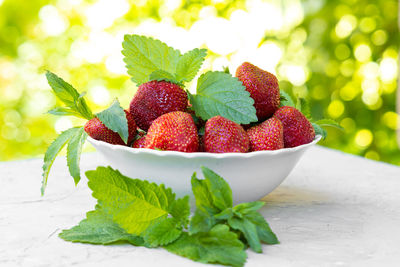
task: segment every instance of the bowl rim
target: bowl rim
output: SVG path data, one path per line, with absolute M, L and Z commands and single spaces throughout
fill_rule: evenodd
M 166 151 L 156 150 L 145 148 L 133 148 L 128 146 L 120 145 L 116 145 L 110 144 L 106 142 L 94 139 L 89 136 L 87 138 L 90 143 L 96 148 L 99 146 L 106 147 L 107 149 L 111 149 L 115 151 L 120 150 L 128 152 L 134 154 L 138 154 L 160 156 L 164 157 L 167 156 L 172 156 L 184 158 L 214 158 L 218 159 L 225 158 L 250 158 L 265 155 L 273 155 L 291 153 L 305 148 L 314 145 L 320 141 L 322 136 L 317 134 L 312 142 L 295 147 L 289 148 L 284 148 L 276 150 L 268 150 L 258 151 L 243 153 L 220 153 L 198 152 L 192 152 Z

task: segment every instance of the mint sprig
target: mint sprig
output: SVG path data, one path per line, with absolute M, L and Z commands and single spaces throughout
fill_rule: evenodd
M 74 87 L 52 72 L 47 71 L 46 76 L 49 84 L 55 94 L 66 106 L 56 107 L 48 112 L 54 115 L 63 116 L 70 115 L 90 120 L 96 117 L 109 129 L 119 134 L 126 144 L 129 136 L 128 125 L 125 112 L 116 99 L 109 108 L 95 115 L 88 106 L 84 97 L 84 93 L 79 93 Z M 79 165 L 82 148 L 88 136 L 83 127 L 75 127 L 67 130 L 60 134 L 48 148 L 44 156 L 43 173 L 43 178 L 41 190 L 43 196 L 46 187 L 50 170 L 53 162 L 64 146 L 68 143 L 67 150 L 67 163 L 70 175 L 72 176 L 76 186 L 80 180 L 80 169 Z
M 58 107 L 48 112 L 54 115 L 72 115 L 80 117 L 89 120 L 95 117 L 92 112 L 88 106 L 84 98 L 84 94 L 79 94 L 77 90 L 70 84 L 66 82 L 55 74 L 47 70 L 46 75 L 48 82 L 56 96 L 67 106 L 65 107 Z
M 204 263 L 217 263 L 235 266 L 243 266 L 247 257 L 245 250 L 246 244 L 256 251 L 261 253 L 261 242 L 274 245 L 278 242 L 276 237 L 261 214 L 256 211 L 263 206 L 264 202 L 257 202 L 243 203 L 232 207 L 232 192 L 227 182 L 221 177 L 206 167 L 202 167 L 203 179 L 198 179 L 195 173 L 192 178 L 192 187 L 196 200 L 196 211 L 190 219 L 189 196 L 177 199 L 171 189 L 145 181 L 124 177 L 120 172 L 109 167 L 99 167 L 95 170 L 86 172 L 92 194 L 98 201 L 95 210 L 87 213 L 87 217 L 76 226 L 68 230 L 63 230 L 59 236 L 67 241 L 97 244 L 109 244 L 117 241 L 130 243 L 137 246 L 154 247 L 163 247 L 173 253 Z
M 222 116 L 239 124 L 248 124 L 257 121 L 256 111 L 254 105 L 254 101 L 250 96 L 250 94 L 238 79 L 224 72 L 214 71 L 209 71 L 199 77 L 197 84 L 196 94 L 190 94 L 190 101 L 197 116 L 198 116 L 205 120 L 218 115 Z

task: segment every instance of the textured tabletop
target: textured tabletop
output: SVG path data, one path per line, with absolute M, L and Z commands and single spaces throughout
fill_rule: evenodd
M 307 151 L 294 170 L 280 187 L 263 199 L 267 202 L 261 211 L 280 240 L 280 245 L 263 245 L 263 255 L 247 250 L 249 256 L 246 266 L 400 266 L 400 167 L 368 160 L 317 146 Z M 128 245 L 100 246 L 66 242 L 59 238 L 58 234 L 61 230 L 76 225 L 95 204 L 95 200 L 91 197 L 85 177 L 75 189 L 72 178 L 68 174 L 65 159 L 61 157 L 55 161 L 50 177 L 45 197 L 40 197 L 42 159 L 37 159 L 0 163 L 0 266 L 178 266 L 206 266 L 170 253 L 162 249 L 150 249 Z M 104 162 L 97 153 L 83 154 L 81 164 L 82 170 L 93 169 Z

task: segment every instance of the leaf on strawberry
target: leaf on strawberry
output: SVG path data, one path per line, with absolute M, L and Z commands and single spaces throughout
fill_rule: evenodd
M 321 126 L 313 122 L 311 123 L 314 129 L 316 135 L 321 135 L 323 140 L 324 139 L 327 137 L 327 131 L 321 127 Z
M 330 119 L 320 119 L 322 120 L 315 121 L 315 123 L 321 126 L 327 126 L 336 128 L 340 130 L 344 130 L 344 129 L 339 123 L 334 120 Z
M 215 71 L 209 71 L 199 77 L 198 81 L 196 94 L 190 96 L 190 100 L 196 115 L 205 120 L 218 115 L 222 116 L 239 124 L 246 124 L 257 121 L 256 111 L 253 105 L 254 101 L 250 96 L 250 94 L 239 80 L 227 73 Z
M 76 186 L 81 179 L 80 174 L 80 169 L 79 165 L 82 148 L 85 142 L 87 137 L 87 133 L 85 132 L 83 127 L 80 127 L 71 138 L 68 143 L 67 150 L 67 164 L 71 175 L 74 179 L 75 183 Z
M 192 235 L 188 235 L 185 231 L 181 236 L 181 237 L 174 242 L 164 247 L 167 249 L 167 250 L 178 255 L 192 259 L 192 260 L 204 263 L 218 263 L 226 265 L 239 266 L 243 266 L 247 257 L 243 243 L 238 238 L 236 234 L 230 231 L 228 226 L 220 224 L 213 227 L 209 232 L 203 233 L 199 233 Z
M 67 241 L 76 242 L 96 244 L 102 244 L 102 245 L 114 243 L 118 241 L 125 241 L 137 246 L 141 246 L 145 244 L 143 238 L 128 233 L 116 223 L 112 219 L 111 211 L 108 211 L 100 205 L 97 205 L 95 210 L 88 212 L 85 219 L 80 222 L 79 225 L 75 226 L 70 229 L 62 231 L 58 236 Z
M 73 86 L 66 82 L 55 74 L 49 71 L 46 72 L 46 77 L 50 86 L 55 94 L 67 107 L 63 108 L 59 107 L 49 111 L 49 113 L 56 115 L 72 115 L 76 116 L 90 120 L 94 117 L 84 98 L 84 94 L 79 94 L 77 90 Z
M 181 55 L 179 51 L 158 40 L 148 37 L 132 34 L 134 35 L 125 35 L 124 40 L 122 44 L 123 48 L 122 53 L 124 56 L 124 61 L 128 70 L 128 74 L 131 75 L 131 80 L 139 85 L 149 81 L 150 74 L 157 70 L 162 70 L 172 74 L 176 73 L 176 67 Z
M 42 176 L 43 176 L 41 191 L 41 194 L 44 195 L 45 187 L 46 189 L 49 173 L 52 165 L 55 159 L 58 154 L 62 149 L 78 131 L 80 131 L 81 127 L 75 127 L 67 130 L 61 133 L 51 144 L 48 148 L 46 152 L 44 157 L 43 172 Z
M 137 179 L 131 179 L 123 175 L 118 171 L 111 168 L 99 167 L 93 171 L 87 171 L 86 174 L 89 180 L 88 184 L 93 193 L 92 195 L 106 206 L 114 210 L 113 219 L 117 223 L 129 233 L 136 235 L 141 235 L 146 229 L 150 225 L 159 219 L 166 218 L 171 215 L 170 211 L 172 206 L 175 201 L 175 196 L 169 188 L 165 188 L 164 185 L 158 185 Z
M 198 49 L 196 48 L 182 55 L 179 60 L 176 69 L 176 76 L 178 81 L 181 82 L 190 82 L 196 75 L 200 69 L 207 54 L 207 50 L 205 49 Z
M 297 109 L 303 113 L 306 118 L 311 119 L 311 109 L 308 102 L 303 98 L 298 98 L 297 101 L 296 105 L 296 109 Z
M 280 106 L 290 106 L 295 107 L 294 101 L 293 100 L 289 94 L 282 90 L 280 90 Z
M 168 72 L 161 70 L 154 70 L 150 75 L 148 80 L 151 81 L 155 80 L 160 81 L 165 81 L 177 84 L 181 86 L 183 86 L 182 85 L 174 75 Z
M 119 101 L 116 99 L 111 105 L 110 107 L 97 114 L 96 115 L 101 122 L 109 129 L 113 131 L 118 133 L 123 141 L 126 143 L 128 142 L 129 133 L 128 128 L 128 124 L 124 110 L 120 105 Z

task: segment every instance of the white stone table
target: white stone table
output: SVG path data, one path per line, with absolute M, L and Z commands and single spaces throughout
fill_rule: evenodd
M 264 199 L 267 203 L 261 211 L 281 241 L 279 245 L 263 245 L 263 254 L 254 253 L 248 250 L 248 266 L 400 266 L 400 168 L 316 146 L 308 150 L 295 169 L 280 187 Z M 59 238 L 58 234 L 61 230 L 76 225 L 95 204 L 84 178 L 76 189 L 71 178 L 68 174 L 64 157 L 56 160 L 51 173 L 45 197 L 40 197 L 41 173 L 42 159 L 36 159 L 0 163 L 0 266 L 174 266 L 206 266 L 167 252 L 162 249 L 150 249 L 128 245 L 102 246 L 67 242 Z M 96 152 L 82 155 L 81 164 L 83 171 L 94 168 L 102 163 L 102 159 Z

